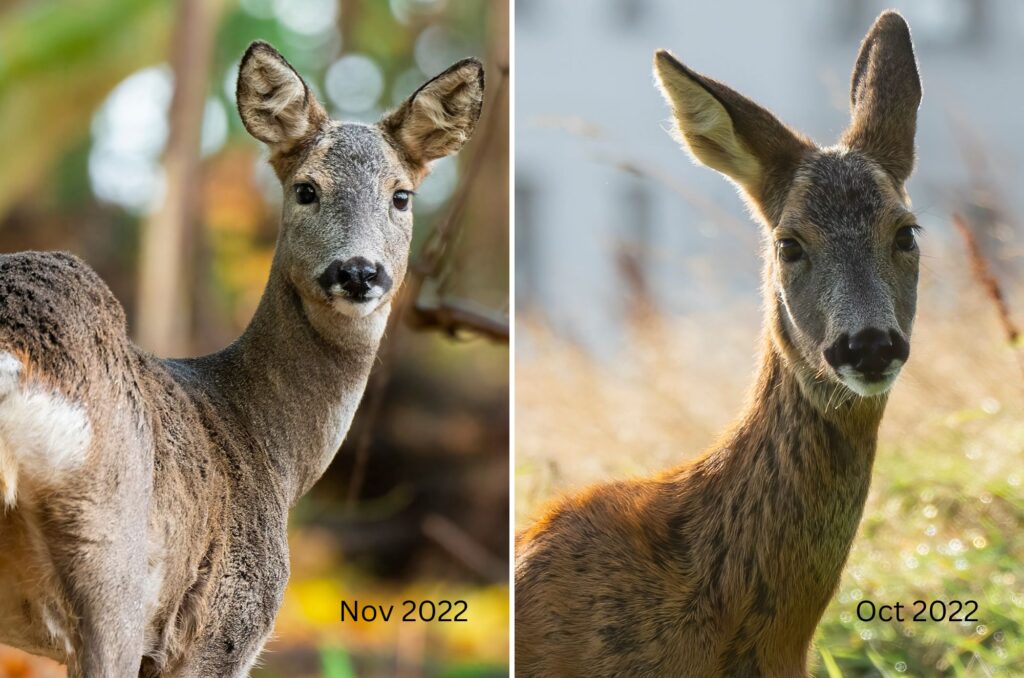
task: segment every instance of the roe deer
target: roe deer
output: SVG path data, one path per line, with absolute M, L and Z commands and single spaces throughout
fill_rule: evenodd
M 483 104 L 483 69 L 475 58 L 461 61 L 417 90 L 405 103 L 374 125 L 333 122 L 301 77 L 271 45 L 256 41 L 242 58 L 237 88 L 238 111 L 247 130 L 266 145 L 285 194 L 281 229 L 267 287 L 250 326 L 234 344 L 218 353 L 194 359 L 159 360 L 138 349 L 127 338 L 123 310 L 105 284 L 84 263 L 67 254 L 23 253 L 0 256 L 0 641 L 65 662 L 71 676 L 122 678 L 129 676 L 239 676 L 247 674 L 272 629 L 289 572 L 286 526 L 289 507 L 321 476 L 342 442 L 363 392 L 396 290 L 403 282 L 412 232 L 411 196 L 435 159 L 456 152 L 473 132 Z
M 688 69 L 665 50 L 655 53 L 654 68 L 660 88 L 672 108 L 679 135 L 693 157 L 736 182 L 765 229 L 764 288 L 766 318 L 760 374 L 743 415 L 712 449 L 696 460 L 652 478 L 606 484 L 561 501 L 518 537 L 516 572 L 516 668 L 522 676 L 805 676 L 808 650 L 817 623 L 836 588 L 864 507 L 886 395 L 907 357 L 915 308 L 919 256 L 904 184 L 913 168 L 916 117 L 921 91 L 909 30 L 898 13 L 881 14 L 864 40 L 852 74 L 852 122 L 837 146 L 821 148 L 784 126 L 772 114 L 722 84 Z

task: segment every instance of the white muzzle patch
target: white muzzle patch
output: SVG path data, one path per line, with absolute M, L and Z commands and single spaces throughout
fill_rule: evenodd
M 886 393 L 894 384 L 904 363 L 897 360 L 883 374 L 883 379 L 876 381 L 867 381 L 860 372 L 849 366 L 842 366 L 837 371 L 842 383 L 859 396 L 864 397 L 872 397 Z

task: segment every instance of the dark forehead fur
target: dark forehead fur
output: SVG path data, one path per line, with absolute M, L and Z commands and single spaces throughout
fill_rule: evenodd
M 869 227 L 890 211 L 902 208 L 898 199 L 898 187 L 877 164 L 857 152 L 842 150 L 826 150 L 807 157 L 797 171 L 780 225 L 795 226 L 803 224 L 812 226 L 826 234 L 833 234 L 841 230 Z

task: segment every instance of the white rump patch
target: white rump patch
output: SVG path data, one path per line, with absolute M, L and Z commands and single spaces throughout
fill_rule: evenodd
M 41 384 L 21 381 L 20 376 L 23 366 L 17 358 L 9 353 L 0 353 L 0 504 L 5 508 L 13 507 L 16 502 L 19 482 L 23 479 L 45 486 L 51 486 L 60 482 L 65 473 L 80 468 L 86 458 L 91 438 L 91 426 L 84 408 Z
M 21 362 L 11 354 L 6 352 L 0 352 L 0 398 L 2 398 L 8 393 L 16 388 L 18 384 L 22 367 Z

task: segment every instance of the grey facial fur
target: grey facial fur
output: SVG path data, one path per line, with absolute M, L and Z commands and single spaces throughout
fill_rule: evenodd
M 781 337 L 792 345 L 807 380 L 824 379 L 843 383 L 860 396 L 882 393 L 894 382 L 901 364 L 894 365 L 891 377 L 871 387 L 850 372 L 833 370 L 823 359 L 826 349 L 844 335 L 851 337 L 871 328 L 896 332 L 903 340 L 910 341 L 916 305 L 919 250 L 904 252 L 893 245 L 898 230 L 916 223 L 895 181 L 875 163 L 855 150 L 833 149 L 810 154 L 799 166 L 778 225 L 768 233 L 767 278 L 780 305 Z M 787 264 L 775 255 L 774 243 L 783 238 L 797 238 L 806 253 L 800 261 Z
M 414 191 L 414 179 L 398 155 L 388 144 L 382 131 L 378 127 L 349 123 L 333 123 L 316 138 L 285 182 L 285 203 L 280 246 L 288 255 L 282 263 L 290 273 L 292 281 L 308 301 L 326 303 L 345 315 L 363 317 L 388 301 L 404 279 L 412 233 L 412 211 L 396 209 L 393 199 L 395 191 Z M 354 257 L 361 257 L 382 267 L 387 279 L 395 284 L 388 290 L 382 290 L 369 302 L 353 304 L 342 294 L 326 292 L 316 280 L 334 262 L 347 260 Z M 310 183 L 317 189 L 318 201 L 307 205 L 298 204 L 292 188 L 299 183 Z

